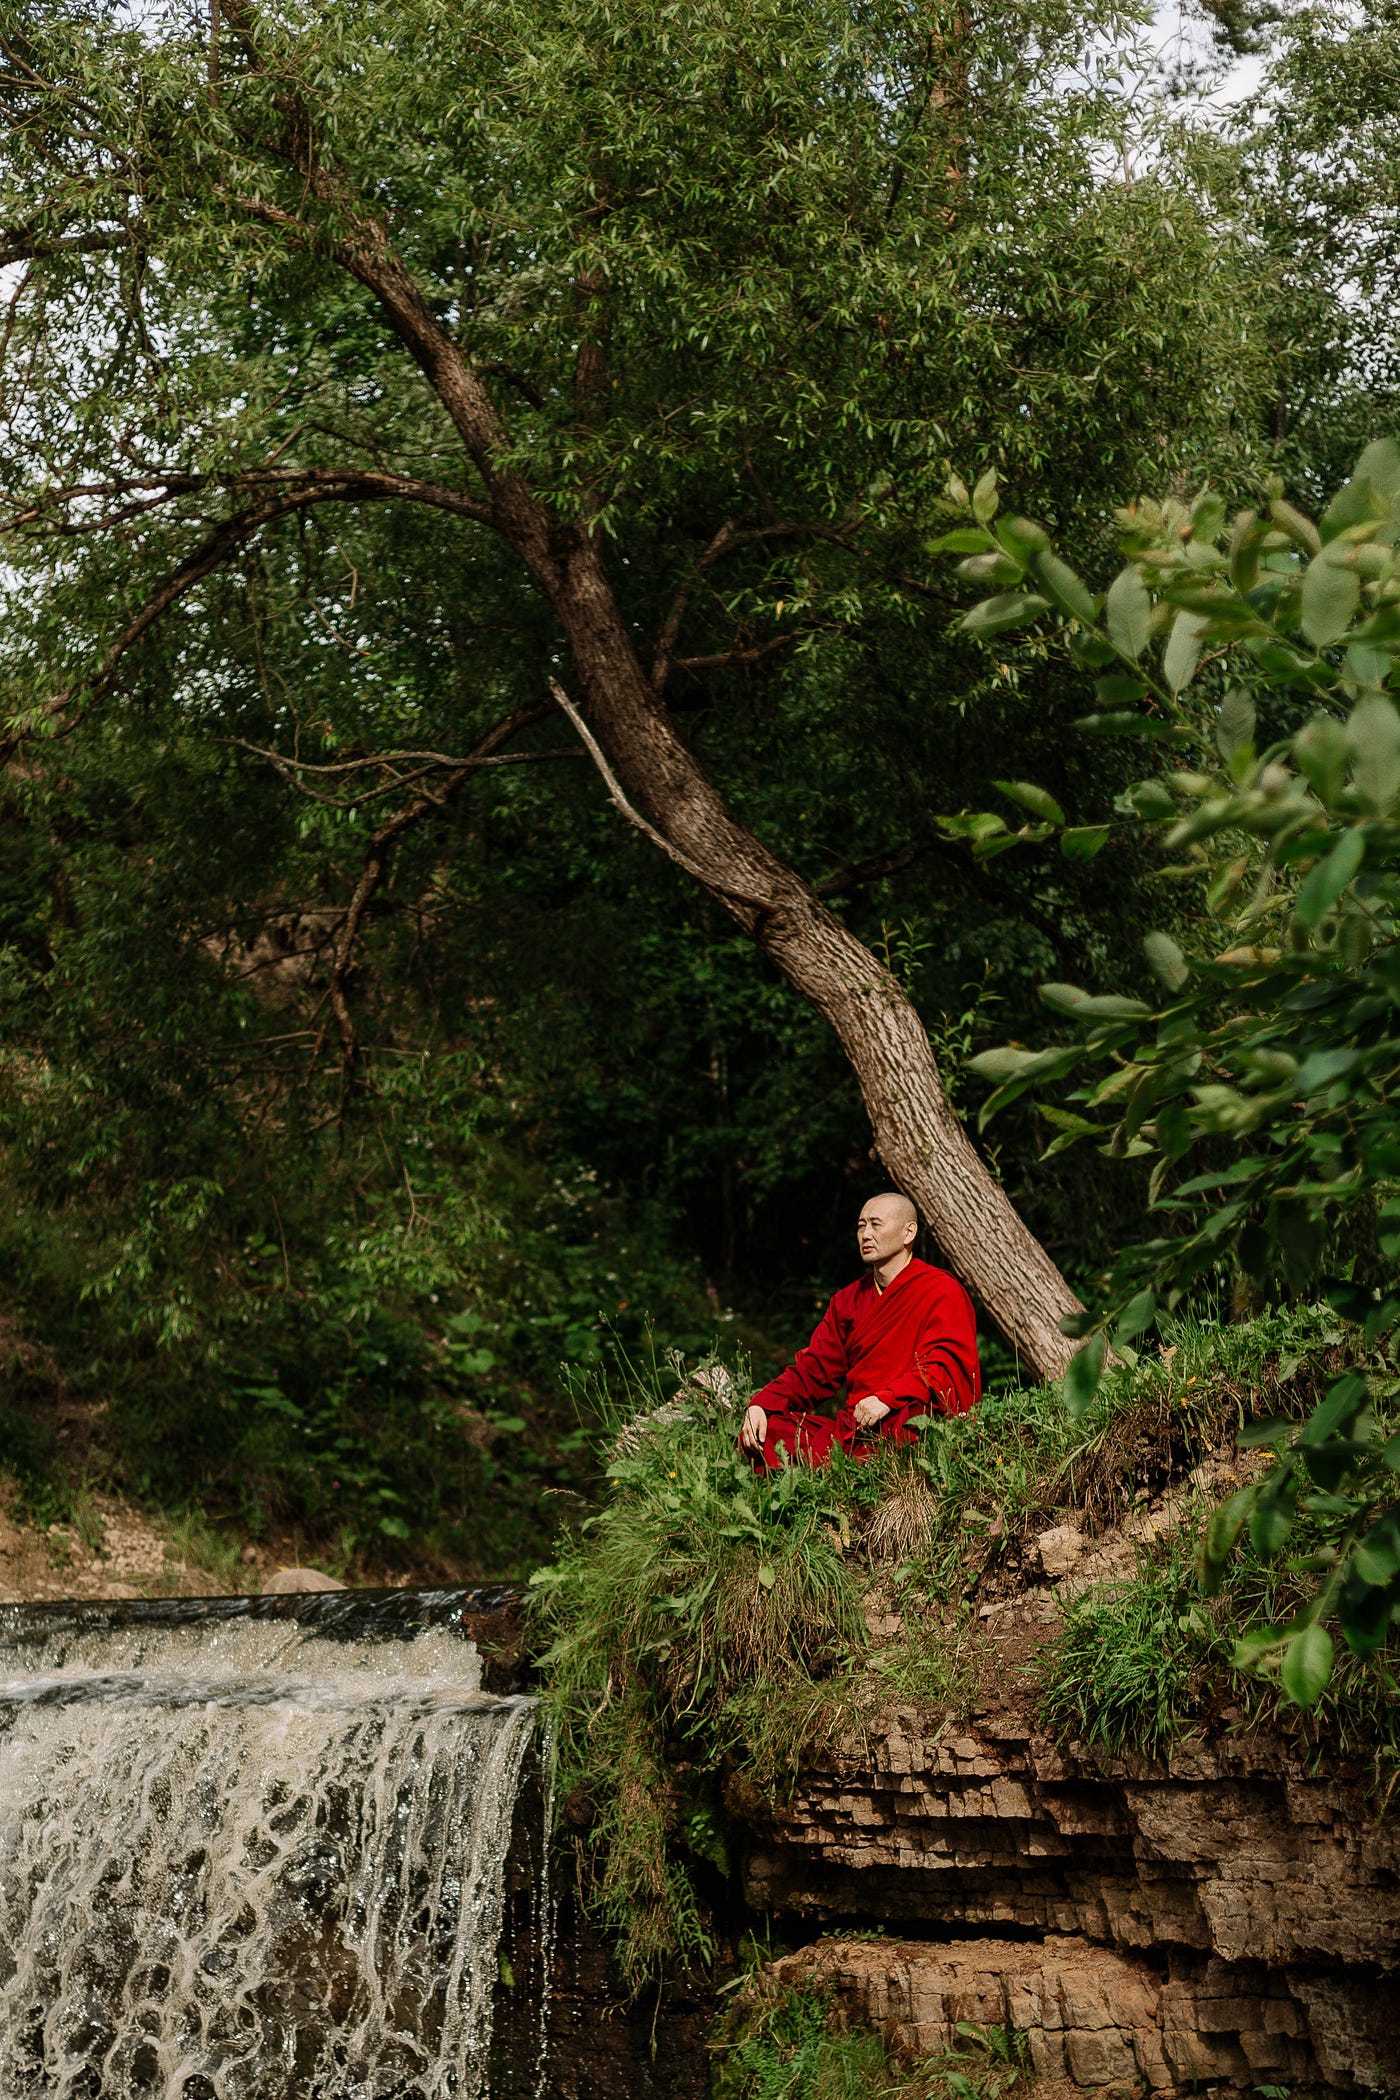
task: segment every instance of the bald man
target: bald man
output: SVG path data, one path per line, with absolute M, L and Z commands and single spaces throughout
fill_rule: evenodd
M 952 1275 L 919 1259 L 912 1251 L 918 1228 L 916 1209 L 904 1195 L 887 1191 L 864 1204 L 857 1226 L 857 1243 L 866 1274 L 834 1295 L 808 1345 L 781 1374 L 752 1396 L 739 1441 L 756 1466 L 777 1469 L 786 1461 L 825 1465 L 837 1446 L 856 1458 L 867 1457 L 879 1442 L 908 1443 L 917 1439 L 908 1422 L 919 1415 L 963 1413 L 981 1397 L 974 1313 L 967 1293 Z M 847 1397 L 834 1421 L 814 1410 L 844 1385 Z

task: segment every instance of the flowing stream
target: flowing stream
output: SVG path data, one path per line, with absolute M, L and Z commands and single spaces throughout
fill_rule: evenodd
M 341 1600 L 317 1599 L 321 1620 L 201 1614 L 179 1624 L 149 1616 L 96 1625 L 17 1607 L 0 1609 L 0 2092 L 6 2100 L 127 2100 L 483 2100 L 512 1817 L 532 1722 L 532 1702 L 483 1692 L 476 1648 L 443 1625 L 404 1623 L 404 1609 L 376 1628 Z

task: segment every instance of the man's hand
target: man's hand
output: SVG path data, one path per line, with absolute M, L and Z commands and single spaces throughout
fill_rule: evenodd
M 766 1440 L 767 1415 L 761 1407 L 751 1404 L 747 1410 L 739 1439 L 741 1449 L 753 1452 L 761 1450 Z
M 873 1395 L 867 1395 L 858 1401 L 853 1410 L 853 1419 L 857 1428 L 864 1430 L 873 1429 L 891 1411 L 889 1406 L 881 1401 Z

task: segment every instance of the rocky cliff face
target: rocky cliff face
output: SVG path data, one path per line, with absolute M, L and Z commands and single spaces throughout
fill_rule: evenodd
M 755 1835 L 745 1892 L 751 1905 L 799 1927 L 883 1927 L 904 1937 L 820 1939 L 778 1965 L 788 1978 L 820 1975 L 848 2018 L 877 2023 L 913 2055 L 951 2046 L 959 2020 L 1013 2027 L 1025 2034 L 1036 2070 L 1089 2086 L 1125 2081 L 1161 2093 L 1212 2083 L 1299 2085 L 1341 2092 L 1400 2088 L 1400 1833 L 1367 1768 L 1307 1769 L 1285 1745 L 1244 1737 L 1180 1748 L 1166 1765 L 1054 1747 L 1018 1716 L 992 1711 L 960 1733 L 914 1707 L 899 1707 L 865 1738 L 821 1757 L 777 1805 L 735 1796 Z

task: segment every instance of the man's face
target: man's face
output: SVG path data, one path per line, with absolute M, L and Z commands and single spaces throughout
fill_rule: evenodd
M 887 1199 L 877 1198 L 866 1204 L 859 1218 L 857 1230 L 859 1253 L 864 1264 L 874 1267 L 889 1259 L 912 1242 L 914 1229 L 899 1205 Z

